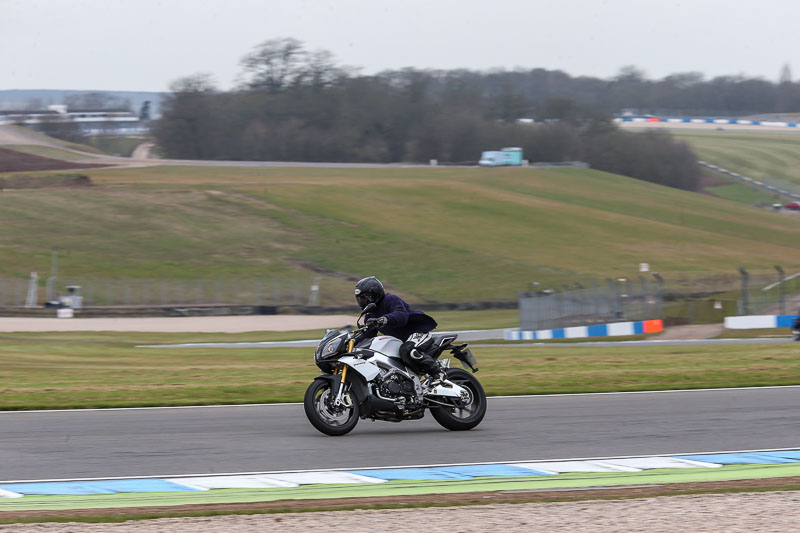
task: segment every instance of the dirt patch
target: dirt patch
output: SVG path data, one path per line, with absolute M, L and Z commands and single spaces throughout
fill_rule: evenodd
M 704 324 L 700 325 L 691 325 L 675 326 L 667 328 L 659 335 L 651 337 L 653 340 L 700 339 L 705 339 L 716 338 L 725 331 L 724 324 Z
M 108 165 L 94 164 L 85 164 L 69 162 L 24 153 L 4 148 L 0 148 L 0 172 L 16 172 L 27 171 L 81 169 L 101 167 Z
M 194 514 L 259 513 L 286 513 L 306 511 L 325 511 L 349 509 L 380 509 L 413 506 L 439 506 L 521 503 L 643 498 L 725 492 L 746 492 L 770 490 L 800 491 L 800 477 L 779 478 L 637 486 L 603 487 L 538 491 L 534 490 L 460 493 L 312 500 L 291 500 L 222 504 L 205 504 L 170 506 L 126 507 L 102 509 L 8 511 L 0 512 L 0 520 L 63 518 L 68 517 L 83 518 L 97 516 L 128 516 L 145 515 L 149 517 L 166 516 L 190 516 Z
M 357 282 L 360 278 L 349 274 L 327 270 L 313 263 L 305 261 L 293 261 L 294 266 L 334 278 L 353 282 Z
M 5 178 L 0 178 L 0 189 L 29 189 L 87 187 L 93 185 L 90 178 L 86 175 L 80 174 L 56 174 L 49 176 L 43 176 L 15 175 Z

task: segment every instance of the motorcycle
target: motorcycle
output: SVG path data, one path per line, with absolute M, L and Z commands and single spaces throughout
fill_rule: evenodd
M 401 340 L 390 336 L 369 336 L 374 330 L 360 323 L 362 317 L 376 307 L 372 302 L 365 307 L 352 330 L 329 329 L 315 350 L 314 363 L 324 372 L 309 385 L 304 398 L 304 407 L 307 418 L 316 429 L 327 435 L 340 436 L 352 431 L 360 419 L 366 419 L 396 422 L 423 418 L 427 409 L 441 426 L 452 431 L 468 430 L 477 426 L 485 416 L 487 402 L 485 393 L 480 383 L 473 374 L 478 371 L 476 359 L 466 344 L 455 345 L 456 334 L 433 334 L 433 347 L 427 350 L 445 372 L 445 379 L 433 382 L 426 376 L 420 377 L 403 363 L 400 354 Z M 446 350 L 461 362 L 464 369 L 450 368 L 450 359 L 438 359 Z

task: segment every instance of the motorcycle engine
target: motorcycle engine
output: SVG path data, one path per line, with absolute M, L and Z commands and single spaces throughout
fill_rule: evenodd
M 410 380 L 397 374 L 391 374 L 388 378 L 381 382 L 378 389 L 381 396 L 392 399 L 405 398 L 408 404 L 415 403 L 416 397 L 414 383 Z

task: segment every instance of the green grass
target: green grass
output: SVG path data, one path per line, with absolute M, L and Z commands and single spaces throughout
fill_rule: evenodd
M 134 149 L 146 140 L 142 137 L 126 137 L 104 136 L 94 136 L 86 139 L 85 143 L 89 146 L 106 154 L 114 156 L 118 156 L 130 157 Z
M 761 181 L 795 192 L 800 191 L 800 135 L 762 132 L 690 132 L 683 130 L 671 130 L 674 137 L 689 144 L 701 160 Z
M 24 136 L 52 145 L 58 145 L 72 150 L 76 150 L 82 152 L 101 154 L 101 151 L 93 147 L 84 144 L 74 143 L 49 136 L 40 132 L 20 126 L 6 126 L 9 128 L 16 130 Z M 39 145 L 33 144 L 27 144 L 19 146 L 30 150 Z
M 4 147 L 16 151 L 38 156 L 65 161 L 70 161 L 90 159 L 94 156 L 90 154 L 80 154 L 54 147 L 49 146 L 31 145 L 4 145 Z
M 737 182 L 726 185 L 707 187 L 705 191 L 722 198 L 751 205 L 768 206 L 775 203 L 783 203 L 780 198 L 764 192 L 760 189 L 745 185 Z M 712 170 L 705 169 L 706 172 L 713 172 Z
M 0 235 L 0 276 L 25 276 L 32 270 L 48 272 L 52 249 L 59 249 L 59 272 L 72 278 L 217 279 L 323 276 L 323 304 L 350 301 L 353 280 L 369 274 L 379 275 L 392 290 L 415 301 L 512 300 L 534 280 L 545 286 L 578 280 L 631 275 L 642 261 L 661 273 L 721 270 L 734 271 L 739 264 L 758 271 L 781 263 L 788 272 L 800 265 L 794 246 L 800 236 L 800 227 L 787 225 L 782 216 L 729 202 L 591 170 L 483 169 L 363 169 L 154 167 L 133 169 L 94 169 L 86 172 L 98 186 L 81 190 L 7 191 L 0 199 L 0 209 L 18 230 Z
M 305 388 L 319 372 L 313 363 L 312 349 L 137 348 L 127 344 L 92 344 L 86 341 L 100 338 L 106 342 L 152 342 L 178 339 L 186 334 L 154 334 L 147 340 L 143 334 L 51 334 L 29 334 L 38 341 L 25 341 L 6 338 L 0 344 L 0 410 L 23 409 L 193 405 L 301 401 Z M 524 347 L 520 346 L 474 347 L 481 369 L 478 375 L 489 395 L 593 392 L 781 385 L 800 384 L 800 346 L 792 345 L 656 347 L 652 348 L 598 346 Z M 254 340 L 252 334 L 229 336 L 228 341 Z M 49 337 L 63 342 L 44 342 Z
M 762 328 L 760 329 L 725 329 L 717 338 L 792 338 L 791 328 Z

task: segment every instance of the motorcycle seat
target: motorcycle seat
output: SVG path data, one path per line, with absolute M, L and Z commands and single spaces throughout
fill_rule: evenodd
M 433 351 L 434 352 L 443 350 L 453 343 L 457 337 L 457 335 L 452 333 L 448 333 L 446 334 L 431 334 L 432 340 L 433 340 L 432 347 L 428 351 Z

